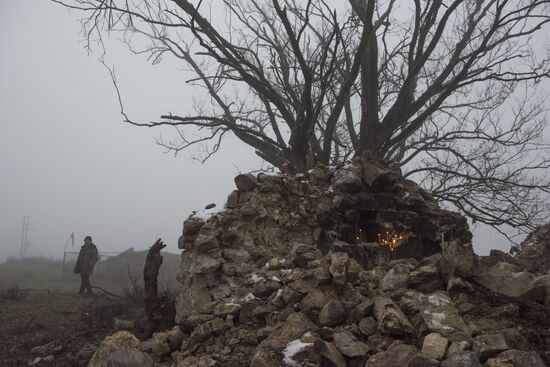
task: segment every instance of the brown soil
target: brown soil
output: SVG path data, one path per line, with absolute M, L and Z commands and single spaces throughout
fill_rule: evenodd
M 104 295 L 96 295 L 92 297 L 82 297 L 73 293 L 36 290 L 22 292 L 22 298 L 15 300 L 0 300 L 0 366 L 6 367 L 31 365 L 36 356 L 31 353 L 32 348 L 54 341 L 60 343 L 63 347 L 62 351 L 54 355 L 54 362 L 39 362 L 36 366 L 73 366 L 86 365 L 85 361 L 77 357 L 77 353 L 87 344 L 92 344 L 97 346 L 104 337 L 113 333 L 113 320 L 115 316 L 124 319 L 137 319 L 142 311 L 138 305 L 131 305 L 124 300 Z

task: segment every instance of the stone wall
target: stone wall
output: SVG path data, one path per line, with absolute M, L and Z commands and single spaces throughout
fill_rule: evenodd
M 238 175 L 235 179 L 237 189 L 230 194 L 223 210 L 209 206 L 185 220 L 179 246 L 183 251 L 180 277 L 181 289 L 177 304 L 177 320 L 193 314 L 202 313 L 213 302 L 232 302 L 246 296 L 247 282 L 262 267 L 292 268 L 296 262 L 307 262 L 301 256 L 290 257 L 293 248 L 299 244 L 318 248 L 323 253 L 333 250 L 345 252 L 367 269 L 400 257 L 421 259 L 442 251 L 440 247 L 453 242 L 467 243 L 472 239 L 466 220 L 458 214 L 440 208 L 432 197 L 413 182 L 402 178 L 400 172 L 370 159 L 365 155 L 342 167 L 316 167 L 306 174 L 300 174 L 292 177 L 281 174 Z M 377 244 L 386 238 L 398 238 L 395 249 Z

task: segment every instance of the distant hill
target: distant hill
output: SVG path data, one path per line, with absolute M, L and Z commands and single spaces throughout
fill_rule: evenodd
M 132 286 L 130 276 L 137 282 L 139 286 L 143 287 L 143 269 L 148 251 L 135 251 L 132 247 L 116 256 L 107 259 L 100 262 L 96 267 L 96 275 L 101 276 L 102 279 L 106 279 L 126 287 Z M 167 252 L 162 252 L 163 259 L 163 263 L 160 269 L 158 280 L 160 291 L 177 289 L 177 282 L 176 277 L 179 271 L 180 259 L 179 255 Z

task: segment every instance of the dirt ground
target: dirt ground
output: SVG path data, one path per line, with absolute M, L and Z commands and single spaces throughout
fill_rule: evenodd
M 31 352 L 32 348 L 52 342 L 62 346 L 62 350 L 54 355 L 55 359 L 51 362 L 40 362 L 36 366 L 77 366 L 83 363 L 88 356 L 77 354 L 88 344 L 97 346 L 104 337 L 114 332 L 113 321 L 114 317 L 130 319 L 140 313 L 140 309 L 136 306 L 130 306 L 125 302 L 101 295 L 88 298 L 84 298 L 72 293 L 62 293 L 42 291 L 26 292 L 23 299 L 0 302 L 0 366 L 24 366 L 31 365 L 33 360 L 40 355 Z
M 84 297 L 77 295 L 79 277 L 69 273 L 62 276 L 57 263 L 44 261 L 34 262 L 0 264 L 0 366 L 4 367 L 32 365 L 40 353 L 31 352 L 32 348 L 52 342 L 61 350 L 55 353 L 53 361 L 35 363 L 36 366 L 86 366 L 93 350 L 91 346 L 97 346 L 104 337 L 115 332 L 114 319 L 132 320 L 141 319 L 143 311 L 139 303 L 130 301 L 128 297 L 120 298 L 107 295 L 96 288 L 94 297 Z M 91 283 L 118 295 L 124 294 L 122 288 L 96 278 L 92 274 Z

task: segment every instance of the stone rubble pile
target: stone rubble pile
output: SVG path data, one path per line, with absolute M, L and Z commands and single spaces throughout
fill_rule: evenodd
M 535 264 L 527 270 L 524 261 L 500 251 L 492 251 L 490 256 L 476 256 L 470 244 L 471 236 L 465 220 L 459 215 L 439 208 L 436 202 L 413 182 L 404 180 L 397 171 L 362 157 L 346 167 L 334 168 L 318 167 L 304 175 L 289 177 L 282 175 L 239 175 L 235 180 L 238 189 L 229 195 L 225 209 L 218 212 L 210 206 L 185 220 L 180 246 L 183 250 L 176 324 L 172 330 L 154 334 L 151 339 L 138 344 L 127 331 L 117 333 L 99 347 L 90 366 L 126 366 L 151 365 L 186 367 L 242 366 L 265 367 L 277 366 L 446 367 L 487 366 L 494 367 L 550 365 L 550 274 Z M 360 242 L 360 230 L 397 233 L 405 239 L 393 250 L 373 242 Z M 124 340 L 117 348 L 113 340 Z

